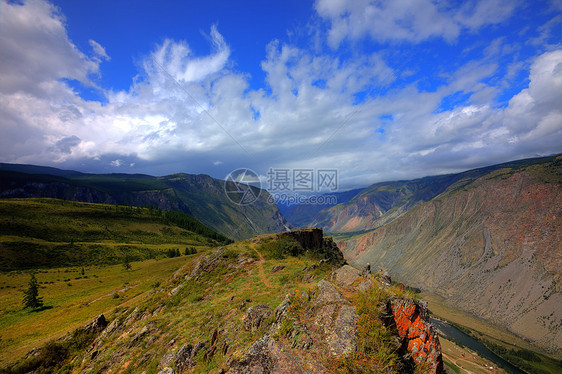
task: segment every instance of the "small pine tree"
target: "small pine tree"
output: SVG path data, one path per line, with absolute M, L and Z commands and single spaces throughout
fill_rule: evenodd
M 43 307 L 43 303 L 42 299 L 38 295 L 38 291 L 39 289 L 37 280 L 34 273 L 31 273 L 31 277 L 29 282 L 28 289 L 24 293 L 24 308 L 28 308 L 37 309 Z
M 177 247 L 175 250 L 175 257 L 179 257 L 180 255 L 180 251 Z
M 125 256 L 123 260 L 123 268 L 127 271 L 131 270 L 132 266 L 131 267 L 129 256 Z
M 81 270 L 81 275 L 84 276 L 85 275 L 85 271 L 83 266 Z

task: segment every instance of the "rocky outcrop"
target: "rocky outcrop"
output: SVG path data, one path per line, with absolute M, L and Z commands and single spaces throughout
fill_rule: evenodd
M 253 306 L 248 309 L 246 317 L 244 320 L 244 326 L 247 330 L 254 331 L 259 329 L 265 323 L 267 318 L 273 313 L 271 309 L 268 305 L 262 304 Z
M 306 250 L 314 250 L 322 247 L 324 243 L 323 240 L 323 230 L 320 228 L 308 228 L 306 229 L 297 229 L 281 233 L 279 237 L 288 236 L 294 239 Z
M 397 329 L 400 338 L 402 350 L 409 353 L 416 364 L 426 369 L 426 373 L 443 373 L 443 366 L 441 349 L 439 340 L 437 334 L 430 321 L 427 307 L 425 303 L 406 299 L 394 299 L 389 302 L 389 308 L 392 313 L 394 323 Z
M 266 323 L 271 324 L 266 333 L 246 350 L 231 357 L 228 363 L 226 371 L 232 373 L 317 373 L 327 372 L 331 361 L 338 362 L 353 354 L 358 354 L 359 346 L 359 325 L 360 318 L 353 302 L 344 295 L 353 295 L 380 284 L 374 276 L 347 265 L 340 268 L 331 275 L 331 281 L 320 280 L 316 289 L 309 295 L 308 293 L 287 295 L 283 301 L 273 311 L 266 305 L 256 305 L 249 308 L 244 323 L 246 330 L 256 331 L 263 328 Z M 395 369 L 406 374 L 415 370 L 437 374 L 444 373 L 439 339 L 430 322 L 426 305 L 417 301 L 394 297 L 381 307 L 387 310 L 380 317 L 383 325 L 391 331 L 398 331 L 396 350 L 409 359 L 403 359 Z M 339 366 L 335 365 L 330 370 L 338 371 Z M 373 303 L 372 308 L 379 307 Z
M 232 360 L 228 365 L 229 367 L 227 372 L 233 374 L 262 373 L 280 374 L 283 373 L 307 373 L 297 361 L 294 356 L 285 351 L 280 344 L 269 335 L 266 334 L 251 345 L 239 359 Z

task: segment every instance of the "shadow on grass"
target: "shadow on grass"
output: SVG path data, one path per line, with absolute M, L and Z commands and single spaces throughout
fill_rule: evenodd
M 44 306 L 37 308 L 32 309 L 29 311 L 34 312 L 40 312 L 46 310 L 51 309 L 54 307 L 50 305 L 44 305 Z

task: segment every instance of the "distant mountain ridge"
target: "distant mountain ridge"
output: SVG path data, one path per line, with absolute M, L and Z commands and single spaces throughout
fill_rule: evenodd
M 346 197 L 335 205 L 327 206 L 318 206 L 306 204 L 294 205 L 287 209 L 284 215 L 290 223 L 298 227 L 321 227 L 328 233 L 356 233 L 372 230 L 394 220 L 412 209 L 434 198 L 444 192 L 460 188 L 471 183 L 480 177 L 495 170 L 503 168 L 517 168 L 533 164 L 547 162 L 557 156 L 544 157 L 520 160 L 469 170 L 461 173 L 431 176 L 410 180 L 391 181 L 377 183 L 363 189 L 338 193 Z
M 37 197 L 55 198 L 85 202 L 117 204 L 144 207 L 150 206 L 162 210 L 177 210 L 191 215 L 218 232 L 236 240 L 245 239 L 257 234 L 284 231 L 290 227 L 275 205 L 268 202 L 268 191 L 261 190 L 258 199 L 252 204 L 244 206 L 237 205 L 229 199 L 224 190 L 224 181 L 205 175 L 177 174 L 161 177 L 157 177 L 141 174 L 90 174 L 32 165 L 0 164 L 0 198 L 14 198 Z

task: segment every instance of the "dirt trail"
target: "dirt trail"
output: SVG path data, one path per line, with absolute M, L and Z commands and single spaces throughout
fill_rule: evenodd
M 255 245 L 252 245 L 252 249 L 256 252 L 259 258 L 258 265 L 259 274 L 260 278 L 266 287 L 269 288 L 274 289 L 278 288 L 278 287 L 271 285 L 265 275 L 265 271 L 264 270 L 263 265 L 265 262 L 265 260 L 260 252 L 257 250 Z
M 118 290 L 110 292 L 110 293 L 103 295 L 99 297 L 94 300 L 89 302 L 88 305 L 90 305 L 102 299 L 107 297 L 112 296 L 115 294 L 123 293 L 128 290 L 138 286 L 142 283 L 136 283 L 136 284 L 128 286 Z

